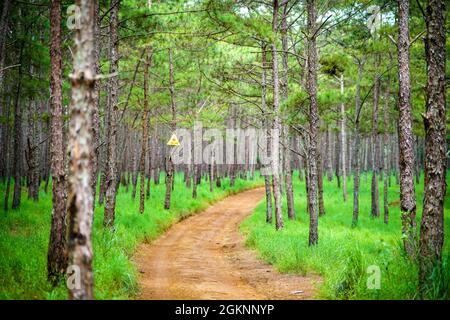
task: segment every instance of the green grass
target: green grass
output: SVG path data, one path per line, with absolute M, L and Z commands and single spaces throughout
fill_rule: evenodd
M 151 185 L 151 197 L 146 201 L 145 214 L 139 214 L 139 189 L 135 200 L 131 200 L 131 192 L 126 193 L 125 188 L 121 187 L 117 196 L 116 217 L 116 231 L 113 233 L 103 228 L 103 206 L 95 209 L 93 234 L 95 297 L 99 299 L 130 299 L 139 291 L 136 268 L 131 259 L 138 244 L 142 242 L 151 242 L 180 219 L 206 208 L 209 204 L 226 196 L 261 184 L 261 180 L 248 181 L 236 180 L 235 186 L 231 187 L 228 179 L 223 179 L 221 188 L 216 188 L 212 194 L 209 190 L 209 183 L 203 182 L 198 189 L 198 197 L 195 201 L 191 196 L 192 190 L 185 187 L 181 175 L 177 175 L 175 181 L 175 190 L 172 195 L 171 209 L 167 211 L 163 207 L 165 184 Z M 46 263 L 51 217 L 51 193 L 46 194 L 41 190 L 40 201 L 36 203 L 27 199 L 26 193 L 22 193 L 22 203 L 20 209 L 3 212 L 3 196 L 0 200 L 1 211 L 0 216 L 0 299 L 66 299 L 67 293 L 64 280 L 56 289 L 50 286 L 46 278 Z M 5 186 L 0 184 L 0 194 L 4 195 Z
M 383 185 L 380 181 L 380 199 L 381 217 L 375 220 L 370 217 L 371 200 L 370 185 L 371 178 L 362 177 L 361 182 L 359 225 L 351 229 L 353 201 L 353 178 L 348 180 L 349 201 L 343 202 L 342 189 L 337 188 L 336 180 L 329 182 L 324 179 L 324 198 L 326 215 L 319 218 L 319 245 L 315 247 L 308 247 L 309 216 L 306 212 L 305 183 L 300 181 L 296 172 L 294 179 L 296 221 L 288 221 L 285 211 L 283 231 L 275 231 L 275 226 L 265 223 L 265 201 L 258 206 L 253 215 L 246 219 L 240 227 L 247 237 L 247 245 L 257 249 L 262 259 L 272 264 L 281 272 L 301 274 L 318 274 L 323 280 L 318 286 L 317 298 L 324 299 L 418 299 L 417 286 L 418 266 L 405 257 L 401 237 L 401 226 L 399 204 L 399 187 L 392 177 L 392 184 L 389 189 L 390 219 L 388 226 L 383 223 L 383 210 L 382 197 Z M 427 298 L 442 299 L 450 299 L 450 266 L 449 262 L 450 246 L 450 219 L 449 215 L 450 199 L 446 196 L 445 205 L 445 235 L 443 268 L 433 275 L 433 285 Z M 367 289 L 367 281 L 371 273 L 367 273 L 367 266 L 377 265 L 381 271 L 381 285 L 379 290 Z M 416 186 L 418 222 L 419 226 L 422 209 L 423 179 L 420 185 Z M 287 208 L 284 200 L 283 209 Z

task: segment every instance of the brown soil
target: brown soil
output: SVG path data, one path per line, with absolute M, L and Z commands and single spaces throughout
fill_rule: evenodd
M 134 259 L 140 273 L 141 294 L 136 298 L 141 299 L 293 299 L 312 299 L 315 292 L 315 284 L 320 278 L 313 276 L 305 277 L 278 273 L 269 265 L 258 259 L 255 252 L 245 248 L 243 236 L 239 233 L 238 228 L 242 220 L 249 215 L 264 196 L 264 188 L 258 188 L 225 198 L 201 213 L 196 214 L 176 224 L 152 244 L 141 244 Z

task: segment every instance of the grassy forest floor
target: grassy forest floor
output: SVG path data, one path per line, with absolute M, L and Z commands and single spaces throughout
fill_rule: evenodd
M 399 187 L 392 176 L 389 197 L 389 225 L 383 223 L 383 183 L 379 182 L 380 192 L 380 218 L 374 219 L 370 218 L 371 200 L 371 177 L 363 174 L 361 180 L 359 225 L 355 228 L 351 228 L 353 205 L 353 178 L 349 178 L 347 185 L 349 195 L 347 202 L 343 201 L 342 190 L 337 187 L 336 178 L 331 182 L 324 178 L 324 198 L 326 215 L 319 218 L 319 246 L 312 248 L 308 247 L 309 216 L 306 212 L 305 181 L 301 182 L 296 172 L 294 179 L 296 219 L 290 222 L 284 215 L 284 231 L 276 232 L 274 225 L 268 225 L 265 221 L 265 201 L 258 206 L 254 214 L 243 222 L 240 229 L 247 235 L 247 245 L 257 249 L 262 259 L 274 265 L 281 272 L 305 274 L 312 273 L 320 275 L 324 280 L 320 286 L 318 298 L 327 299 L 415 299 L 419 298 L 416 291 L 418 270 L 417 265 L 406 258 L 402 247 L 399 199 Z M 445 198 L 445 235 L 443 268 L 432 276 L 434 287 L 430 289 L 428 298 L 441 299 L 450 299 L 450 196 Z M 379 290 L 367 289 L 367 279 L 373 273 L 367 273 L 367 266 L 377 265 L 381 271 L 381 285 Z M 417 202 L 417 220 L 419 226 L 422 209 L 423 187 L 423 173 L 421 183 L 416 186 Z M 450 183 L 449 174 L 447 174 L 447 184 Z
M 185 188 L 181 175 L 176 175 L 175 190 L 172 195 L 172 205 L 169 211 L 163 209 L 165 188 L 163 175 L 159 185 L 151 184 L 151 198 L 146 201 L 145 214 L 139 214 L 139 187 L 135 201 L 131 197 L 131 187 L 128 193 L 122 185 L 117 196 L 116 219 L 116 231 L 112 233 L 103 229 L 103 206 L 97 206 L 95 211 L 93 236 L 95 295 L 95 299 L 125 299 L 133 297 L 138 291 L 137 270 L 131 259 L 138 244 L 142 242 L 151 242 L 173 224 L 190 214 L 203 210 L 210 204 L 230 194 L 260 185 L 262 181 L 257 179 L 253 181 L 236 180 L 235 186 L 231 187 L 228 179 L 222 179 L 222 188 L 215 188 L 213 193 L 209 193 L 209 184 L 204 182 L 198 187 L 198 199 L 191 199 L 192 189 Z M 57 288 L 52 288 L 47 281 L 46 275 L 47 250 L 49 238 L 51 218 L 51 186 L 47 194 L 41 190 L 39 203 L 28 200 L 25 191 L 22 195 L 21 209 L 4 212 L 4 195 L 0 200 L 0 299 L 67 299 L 67 290 L 63 281 Z M 5 186 L 0 184 L 0 194 L 5 195 Z

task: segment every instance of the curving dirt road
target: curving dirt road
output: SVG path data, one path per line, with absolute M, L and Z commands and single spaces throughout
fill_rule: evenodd
M 238 226 L 243 219 L 248 216 L 264 196 L 264 188 L 258 188 L 225 198 L 202 212 L 194 215 L 176 224 L 152 244 L 144 244 L 140 246 L 134 259 L 140 272 L 140 283 L 143 290 L 137 299 L 285 299 L 312 299 L 314 292 L 314 283 L 320 279 L 316 277 L 305 277 L 290 275 L 283 275 L 277 272 L 269 265 L 258 259 L 255 253 L 245 248 L 243 236 L 238 232 Z

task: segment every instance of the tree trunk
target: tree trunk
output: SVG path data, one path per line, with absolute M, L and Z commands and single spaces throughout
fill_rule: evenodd
M 408 22 L 409 18 L 409 0 L 398 0 L 399 24 L 398 47 L 398 59 L 399 95 L 398 99 L 399 117 L 398 123 L 399 145 L 400 190 L 400 205 L 402 221 L 402 231 L 404 239 L 404 247 L 410 257 L 413 257 L 415 249 L 416 203 L 414 185 L 414 162 L 411 109 L 410 95 L 411 95 L 409 60 L 409 48 L 410 46 Z
M 318 245 L 318 223 L 317 200 L 317 146 L 318 124 L 319 119 L 318 115 L 317 96 L 317 69 L 316 32 L 316 0 L 307 0 L 307 27 L 308 31 L 307 50 L 307 64 L 308 68 L 307 73 L 307 90 L 310 102 L 309 118 L 310 124 L 310 140 L 309 147 L 308 176 L 309 188 L 308 192 L 310 220 L 309 233 L 309 246 Z
M 137 182 L 138 180 L 140 159 L 139 152 L 139 142 L 135 146 L 135 151 L 133 154 L 133 158 L 132 165 L 133 163 L 132 172 L 132 197 L 133 201 L 136 197 L 137 189 Z M 134 141 L 138 142 L 138 134 L 136 131 Z
M 421 146 L 420 143 L 419 136 L 416 136 L 415 139 L 415 153 L 414 151 L 415 159 L 415 167 L 414 165 L 415 174 L 416 184 L 420 184 L 420 150 Z
M 91 187 L 93 191 L 93 208 L 95 208 L 95 204 L 97 185 L 98 181 L 99 163 L 99 153 L 100 129 L 99 109 L 100 101 L 100 82 L 96 80 L 94 91 L 94 103 L 92 111 L 92 127 L 93 147 L 93 151 L 91 154 L 92 171 L 92 175 L 91 179 L 92 185 Z M 94 17 L 95 21 L 94 26 L 94 50 L 93 52 L 94 66 L 96 74 L 101 74 L 100 65 L 100 40 L 101 34 L 100 7 L 99 0 L 94 0 Z
M 360 154 L 361 137 L 360 128 L 360 113 L 362 108 L 360 95 L 363 72 L 364 63 L 365 59 L 363 59 L 358 61 L 358 76 L 356 85 L 355 102 L 356 117 L 355 122 L 355 137 L 354 174 L 353 204 L 353 208 L 352 227 L 356 227 L 358 223 L 359 213 L 359 196 L 360 174 L 361 167 Z
M 333 176 L 332 171 L 332 161 L 331 142 L 331 136 L 332 138 L 331 131 L 327 126 L 326 131 L 325 136 L 326 134 L 325 147 L 325 158 L 324 165 L 326 172 L 328 181 L 332 181 Z
M 266 110 L 268 111 L 266 102 L 267 82 L 267 76 L 266 71 L 268 67 L 267 64 L 267 59 L 266 44 L 263 44 L 261 50 L 262 48 L 262 67 L 261 90 L 261 109 L 263 112 L 263 127 L 266 131 L 267 137 L 267 148 L 266 153 L 268 157 L 270 153 L 271 140 L 270 137 L 270 128 L 269 124 L 270 120 L 267 114 Z M 272 223 L 272 213 L 273 209 L 272 202 L 272 193 L 270 183 L 270 176 L 266 173 L 264 176 L 265 189 L 266 199 L 266 222 L 270 224 Z
M 81 27 L 75 33 L 74 69 L 71 77 L 72 83 L 72 99 L 70 109 L 69 144 L 68 212 L 69 218 L 69 238 L 68 247 L 70 265 L 74 274 L 69 275 L 68 284 L 71 276 L 80 278 L 78 285 L 69 286 L 69 299 L 85 300 L 93 298 L 92 248 L 91 241 L 93 206 L 92 185 L 90 180 L 92 176 L 92 165 L 91 161 L 92 145 L 92 113 L 95 103 L 95 64 L 93 60 L 94 42 L 94 2 L 85 0 L 77 0 L 76 4 L 81 8 Z
M 278 0 L 273 0 L 273 13 L 272 28 L 274 35 L 272 42 L 272 50 L 273 96 L 273 111 L 274 115 L 273 124 L 272 149 L 272 179 L 275 204 L 276 229 L 279 230 L 283 228 L 282 207 L 282 203 L 280 181 L 280 144 L 279 142 L 281 129 L 279 115 L 279 86 L 277 41 L 278 29 L 278 17 L 279 5 Z
M 5 135 L 4 144 L 2 147 L 2 151 L 4 152 L 5 156 L 5 169 L 6 183 L 4 203 L 4 211 L 7 212 L 9 208 L 8 207 L 9 202 L 10 186 L 10 182 L 11 178 L 10 169 L 11 165 L 10 164 L 10 134 L 11 130 L 10 125 L 10 113 L 11 113 L 9 100 L 6 106 L 6 115 L 5 119 L 6 129 Z
M 28 185 L 28 199 L 32 199 L 34 201 L 39 201 L 39 179 L 40 181 L 39 172 L 39 149 L 37 133 L 37 120 L 35 116 L 39 114 L 37 104 L 32 98 L 30 101 L 30 106 L 28 114 L 28 133 L 27 137 L 28 153 L 29 178 Z
M 194 157 L 193 172 L 193 179 L 192 183 L 193 191 L 192 196 L 195 200 L 197 197 L 197 189 L 199 182 L 201 178 L 202 146 L 202 127 L 197 124 L 197 120 L 194 124 L 193 135 L 194 133 L 193 142 L 193 153 Z
M 345 130 L 346 125 L 345 104 L 342 102 L 340 106 L 340 128 L 341 140 L 340 138 L 341 144 L 341 167 L 342 181 L 343 199 L 345 203 L 347 200 L 347 192 L 346 169 L 346 154 L 347 150 L 346 137 L 346 128 Z M 344 91 L 344 81 L 343 74 L 341 74 L 340 79 L 340 91 L 343 99 Z
M 63 120 L 62 97 L 61 28 L 61 4 L 60 0 L 53 0 L 51 4 L 50 15 L 52 41 L 51 42 L 50 55 L 52 68 L 50 81 L 51 91 L 51 158 L 53 210 L 47 264 L 48 279 L 56 286 L 61 276 L 65 273 L 67 266 L 66 237 L 65 239 L 66 229 L 66 185 L 65 180 L 66 176 L 65 171 L 65 152 L 63 148 Z
M 110 6 L 110 68 L 109 73 L 111 74 L 109 92 L 110 99 L 109 112 L 109 143 L 107 155 L 108 162 L 107 163 L 106 190 L 105 197 L 104 222 L 104 226 L 113 228 L 115 221 L 115 212 L 117 185 L 117 122 L 119 86 L 118 79 L 119 60 L 118 17 L 120 2 L 118 1 L 111 1 Z
M 4 65 L 6 57 L 5 49 L 6 47 L 6 41 L 8 21 L 10 0 L 3 0 L 3 7 L 0 19 L 0 97 L 3 96 L 4 88 Z M 6 176 L 7 166 L 7 162 L 6 160 L 7 156 L 4 152 L 0 156 L 0 175 L 3 181 L 3 183 Z M 8 124 L 7 122 L 3 123 L 0 123 L 0 133 L 1 131 L 0 140 L 3 144 L 6 137 L 6 133 Z M 0 115 L 4 116 L 4 109 L 9 108 L 9 105 L 3 106 L 3 99 L 0 99 Z
M 388 192 L 388 177 L 389 173 L 388 166 L 388 146 L 389 142 L 388 127 L 388 113 L 390 94 L 390 77 L 388 77 L 386 81 L 386 85 L 385 98 L 383 112 L 383 124 L 384 128 L 383 139 L 383 180 L 384 184 L 383 189 L 384 216 L 384 223 L 388 224 L 389 220 L 389 215 Z M 390 55 L 390 66 L 392 66 L 392 55 Z
M 420 232 L 420 267 L 419 277 L 421 291 L 423 295 L 432 279 L 433 269 L 440 266 L 444 236 L 444 199 L 446 192 L 446 166 L 447 162 L 446 155 L 446 102 L 445 73 L 446 61 L 445 48 L 446 44 L 445 23 L 445 6 L 443 0 L 427 1 L 426 18 L 427 33 L 425 43 L 427 67 L 426 112 L 424 116 L 424 122 L 426 134 L 425 139 L 426 150 L 424 167 L 425 171 L 425 180 L 423 210 Z
M 294 198 L 292 180 L 291 157 L 289 131 L 288 125 L 283 125 L 283 155 L 284 167 L 285 183 L 288 219 L 295 219 Z M 288 46 L 287 29 L 288 1 L 287 1 L 283 8 L 281 26 L 282 57 L 282 70 L 281 93 L 283 101 L 286 102 L 288 98 L 288 72 L 289 68 L 288 61 L 288 52 L 289 48 Z
M 380 216 L 379 202 L 378 173 L 379 165 L 378 158 L 379 154 L 378 129 L 378 108 L 379 104 L 380 82 L 379 73 L 380 55 L 376 53 L 375 62 L 375 70 L 376 68 L 373 99 L 372 126 L 372 141 L 371 145 L 372 153 L 372 172 L 371 195 L 371 215 L 374 219 Z
M 338 131 L 336 131 L 335 136 L 335 174 L 337 182 L 337 187 L 340 188 L 341 188 L 341 184 L 340 169 L 341 168 L 340 164 L 341 156 L 340 157 L 341 151 L 340 152 L 341 146 L 340 136 Z
M 318 151 L 317 154 L 317 176 L 318 194 L 319 214 L 319 216 L 324 216 L 325 214 L 325 210 L 323 193 L 323 165 L 322 156 L 320 151 Z
M 210 157 L 209 174 L 209 186 L 210 192 L 213 192 L 214 178 L 214 166 L 215 158 L 214 151 L 215 150 L 211 149 Z
M 140 163 L 140 170 L 141 174 L 140 179 L 140 214 L 144 213 L 145 205 L 145 167 L 147 154 L 148 140 L 148 120 L 149 111 L 148 90 L 149 70 L 149 66 L 151 57 L 151 53 L 147 52 L 147 54 L 144 69 L 144 108 L 142 120 L 142 126 L 143 134 L 141 154 Z M 150 48 L 146 50 L 150 50 Z
M 148 141 L 147 148 L 148 162 L 147 171 L 147 178 L 146 199 L 148 199 L 150 198 L 151 188 L 151 164 L 153 159 L 151 145 L 151 139 L 149 136 Z M 147 132 L 150 132 L 150 121 L 147 121 Z M 149 118 L 152 115 L 150 111 L 149 112 Z
M 22 81 L 23 69 L 22 65 L 23 59 L 24 41 L 22 40 L 20 41 L 19 64 L 20 64 L 18 72 L 18 82 L 15 95 L 14 104 L 14 155 L 13 164 L 14 186 L 13 198 L 12 205 L 12 209 L 18 208 L 20 206 L 21 196 L 21 187 L 22 165 L 22 116 L 21 103 L 20 99 L 21 95 Z M 17 30 L 21 31 L 20 23 Z
M 171 130 L 173 134 L 176 129 L 176 102 L 175 98 L 174 77 L 174 69 L 172 55 L 172 50 L 173 49 L 169 48 L 169 88 L 171 100 L 171 107 L 172 115 Z M 166 180 L 166 191 L 164 205 L 164 209 L 170 209 L 171 201 L 171 194 L 173 189 L 174 181 L 174 166 L 171 155 L 171 150 L 170 148 L 167 157 Z

